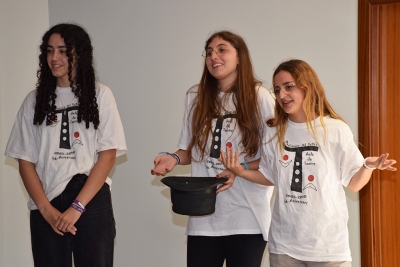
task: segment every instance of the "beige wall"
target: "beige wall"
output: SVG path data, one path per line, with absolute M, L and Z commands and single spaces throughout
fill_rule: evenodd
M 0 0 L 0 126 L 0 153 L 1 157 L 0 172 L 0 241 L 0 266 L 33 266 L 30 248 L 29 221 L 29 215 L 26 204 L 27 196 L 19 177 L 16 162 L 3 156 L 7 140 L 18 109 L 27 93 L 34 88 L 36 81 L 37 57 L 37 49 L 42 33 L 49 27 L 48 0 Z

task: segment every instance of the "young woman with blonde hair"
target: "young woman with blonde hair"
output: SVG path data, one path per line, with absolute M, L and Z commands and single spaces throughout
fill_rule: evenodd
M 355 143 L 350 128 L 333 109 L 326 98 L 325 91 L 314 70 L 303 60 L 290 60 L 279 64 L 273 75 L 273 88 L 271 93 L 276 100 L 275 118 L 269 120 L 263 144 L 263 152 L 258 170 L 246 170 L 240 165 L 234 150 L 227 147 L 226 157 L 222 152 L 221 160 L 229 170 L 218 175 L 237 175 L 256 183 L 276 186 L 276 194 L 269 236 L 270 267 L 307 266 L 319 267 L 324 266 L 346 267 L 351 266 L 351 257 L 347 227 L 348 215 L 344 185 L 355 192 L 359 191 L 369 180 L 374 169 L 396 171 L 392 165 L 397 161 L 388 159 L 388 153 L 377 157 L 368 157 L 364 159 Z

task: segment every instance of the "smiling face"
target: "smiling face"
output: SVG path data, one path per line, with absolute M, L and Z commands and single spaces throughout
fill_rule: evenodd
M 210 42 L 207 48 L 212 50 L 211 56 L 206 58 L 206 65 L 208 70 L 213 77 L 218 80 L 218 83 L 220 91 L 226 91 L 230 89 L 235 80 L 237 76 L 237 66 L 239 62 L 236 49 L 227 41 L 223 40 L 221 37 L 217 36 Z M 224 51 L 224 54 L 214 52 L 216 51 Z M 221 49 L 226 47 L 226 50 Z
M 295 80 L 289 72 L 281 70 L 274 77 L 273 81 L 274 85 L 274 90 L 277 92 L 279 89 L 279 93 L 276 94 L 276 99 L 278 103 L 285 113 L 288 114 L 288 118 L 293 122 L 302 123 L 306 122 L 306 116 L 303 107 L 303 103 L 305 96 L 305 91 L 297 87 Z
M 67 49 L 63 38 L 61 38 L 60 34 L 52 34 L 48 40 L 47 49 L 47 61 L 48 65 L 52 72 L 53 76 L 57 78 L 57 86 L 62 87 L 69 87 L 70 83 L 68 77 L 68 68 L 69 64 L 68 61 L 68 57 L 66 53 Z M 72 69 L 72 77 L 76 76 L 75 75 L 75 68 Z M 74 68 L 74 62 L 73 65 Z

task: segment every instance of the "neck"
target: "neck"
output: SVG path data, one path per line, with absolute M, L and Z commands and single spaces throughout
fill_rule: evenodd
M 218 90 L 221 92 L 226 92 L 224 93 L 231 91 L 232 87 L 234 83 L 232 82 L 224 82 L 220 81 L 219 83 L 218 81 Z
M 288 119 L 289 117 L 290 121 L 297 123 L 305 123 L 307 120 L 305 113 L 300 113 L 302 114 L 288 114 Z

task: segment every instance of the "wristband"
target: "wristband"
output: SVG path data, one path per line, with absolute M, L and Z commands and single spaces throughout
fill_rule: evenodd
M 176 162 L 177 166 L 180 162 L 180 157 L 175 153 L 164 152 L 160 152 L 159 155 L 163 155 L 163 154 L 172 156 L 173 157 L 174 157 L 177 163 Z
M 239 164 L 244 166 L 246 170 L 250 170 L 250 168 L 247 162 L 243 162 Z
M 71 207 L 75 209 L 76 210 L 77 210 L 82 213 L 86 211 L 86 208 L 85 207 L 79 200 L 75 199 L 71 205 Z
M 366 162 L 369 157 L 368 157 L 366 158 L 365 158 L 363 162 L 363 166 L 367 169 L 371 170 L 375 170 L 376 168 L 377 167 L 372 167 L 368 166 Z

